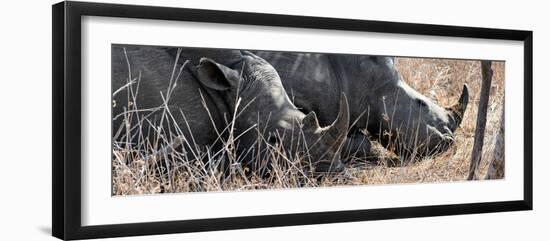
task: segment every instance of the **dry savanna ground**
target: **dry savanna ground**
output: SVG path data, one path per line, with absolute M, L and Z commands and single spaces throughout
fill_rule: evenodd
M 470 101 L 462 123 L 456 132 L 454 145 L 444 152 L 436 156 L 424 158 L 417 162 L 400 167 L 391 167 L 383 165 L 373 165 L 349 163 L 344 173 L 319 179 L 303 173 L 299 165 L 294 165 L 295 160 L 290 160 L 278 155 L 278 162 L 287 162 L 293 165 L 274 165 L 273 175 L 266 178 L 255 175 L 244 174 L 245 170 L 238 165 L 231 165 L 230 175 L 226 175 L 209 167 L 198 161 L 181 161 L 181 157 L 174 153 L 169 157 L 174 164 L 170 169 L 159 173 L 159 165 L 151 164 L 144 155 L 137 151 L 113 146 L 112 171 L 112 195 L 127 195 L 169 192 L 226 191 L 307 187 L 322 187 L 344 185 L 387 184 L 461 181 L 467 179 L 473 145 L 481 81 L 480 61 L 416 58 L 397 58 L 396 65 L 405 81 L 421 93 L 443 106 L 454 104 L 461 92 L 463 84 L 467 83 L 470 88 Z M 494 148 L 494 142 L 499 125 L 504 98 L 504 62 L 492 62 L 493 78 L 488 108 L 487 124 L 482 157 L 478 175 L 484 177 Z

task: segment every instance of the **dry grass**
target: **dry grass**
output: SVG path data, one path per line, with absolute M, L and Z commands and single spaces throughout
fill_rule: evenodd
M 268 177 L 259 177 L 237 163 L 237 155 L 231 139 L 224 143 L 225 149 L 216 153 L 203 153 L 210 158 L 209 164 L 198 160 L 189 160 L 182 154 L 174 150 L 160 159 L 169 160 L 169 165 L 158 165 L 151 162 L 149 157 L 156 151 L 144 151 L 137 147 L 129 149 L 115 143 L 113 147 L 112 172 L 112 195 L 125 195 L 168 192 L 229 191 L 240 190 L 321 187 L 341 185 L 384 184 L 430 182 L 445 182 L 466 180 L 474 137 L 477 108 L 481 83 L 480 62 L 476 61 L 410 58 L 397 58 L 396 65 L 405 81 L 421 93 L 434 100 L 442 106 L 448 106 L 456 101 L 464 83 L 470 85 L 470 103 L 466 111 L 461 127 L 456 131 L 455 144 L 445 152 L 434 157 L 428 157 L 418 162 L 402 167 L 375 166 L 355 163 L 350 163 L 345 172 L 332 176 L 317 178 L 310 173 L 304 171 L 304 164 L 299 155 L 289 155 L 279 146 L 269 146 L 267 153 L 262 159 L 270 158 L 274 161 L 273 173 Z M 504 62 L 493 62 L 493 79 L 490 98 L 484 149 L 479 175 L 485 176 L 499 122 L 504 96 Z M 229 161 L 229 175 L 225 175 L 216 168 L 224 159 Z M 162 140 L 165 146 L 169 146 L 170 140 Z

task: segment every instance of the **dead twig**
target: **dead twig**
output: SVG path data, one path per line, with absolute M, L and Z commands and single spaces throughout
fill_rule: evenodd
M 483 148 L 484 137 L 486 124 L 487 110 L 489 99 L 493 72 L 491 68 L 491 61 L 481 61 L 482 85 L 481 84 L 480 96 L 476 126 L 473 149 L 471 159 L 468 178 L 466 179 L 470 180 L 477 179 L 476 173 L 480 163 L 482 154 Z

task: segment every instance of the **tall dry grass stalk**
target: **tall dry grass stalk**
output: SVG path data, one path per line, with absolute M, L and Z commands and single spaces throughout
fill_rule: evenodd
M 134 128 L 141 130 L 144 123 L 152 123 L 159 120 L 150 119 L 153 113 L 161 113 L 160 122 L 166 124 L 153 131 L 157 134 L 153 141 L 148 139 L 138 130 L 138 143 L 130 143 L 131 137 L 116 136 L 113 146 L 112 169 L 112 195 L 126 195 L 167 192 L 198 192 L 317 187 L 325 187 L 341 185 L 382 184 L 459 181 L 466 180 L 474 137 L 477 105 L 479 101 L 479 91 L 481 78 L 479 61 L 412 58 L 396 58 L 396 65 L 404 80 L 421 93 L 443 106 L 454 104 L 465 82 L 470 86 L 470 102 L 461 125 L 455 133 L 455 143 L 444 153 L 402 166 L 375 165 L 364 163 L 350 162 L 342 173 L 319 178 L 307 170 L 311 170 L 307 160 L 299 153 L 287 153 L 281 145 L 272 145 L 262 138 L 258 138 L 256 145 L 265 145 L 265 152 L 255 154 L 257 163 L 271 163 L 271 175 L 267 176 L 258 175 L 248 168 L 241 165 L 236 145 L 239 137 L 233 131 L 234 120 L 247 107 L 246 103 L 239 103 L 240 107 L 233 114 L 233 121 L 229 121 L 226 128 L 218 130 L 219 136 L 226 136 L 230 138 L 217 138 L 223 148 L 219 150 L 203 149 L 191 145 L 192 141 L 184 138 L 182 128 L 190 128 L 175 124 L 173 115 L 184 113 L 169 109 L 167 104 L 170 97 L 170 89 L 163 97 L 166 104 L 151 110 L 140 110 L 136 98 L 139 87 L 140 76 L 128 76 L 128 84 L 123 88 L 128 88 L 129 109 L 124 114 L 125 124 L 119 130 L 126 129 L 128 134 Z M 488 111 L 484 152 L 480 166 L 480 176 L 486 173 L 493 148 L 494 139 L 498 131 L 500 114 L 504 99 L 504 62 L 493 62 L 493 78 Z M 178 79 L 182 68 L 177 69 L 175 65 L 170 83 Z M 183 145 L 193 151 L 191 158 L 180 150 Z M 248 131 L 262 132 L 253 126 Z M 132 120 L 137 120 L 137 126 L 131 126 Z

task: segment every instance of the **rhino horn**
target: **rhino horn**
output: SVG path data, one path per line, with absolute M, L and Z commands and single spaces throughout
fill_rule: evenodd
M 333 138 L 337 141 L 346 136 L 347 134 L 348 127 L 349 123 L 349 111 L 348 102 L 346 97 L 344 93 L 340 94 L 339 112 L 337 117 L 334 121 L 328 128 L 327 132 L 328 136 L 334 137 Z
M 306 115 L 302 121 L 303 127 L 304 129 L 311 130 L 316 130 L 320 128 L 317 116 L 316 116 L 315 112 L 312 111 Z
M 455 122 L 455 124 L 449 128 L 453 131 L 456 130 L 461 123 L 462 120 L 469 101 L 469 88 L 467 84 L 464 84 L 461 96 L 459 98 L 457 103 L 456 104 L 452 106 L 447 108 L 451 113 L 450 113 L 453 118 L 454 118 Z

